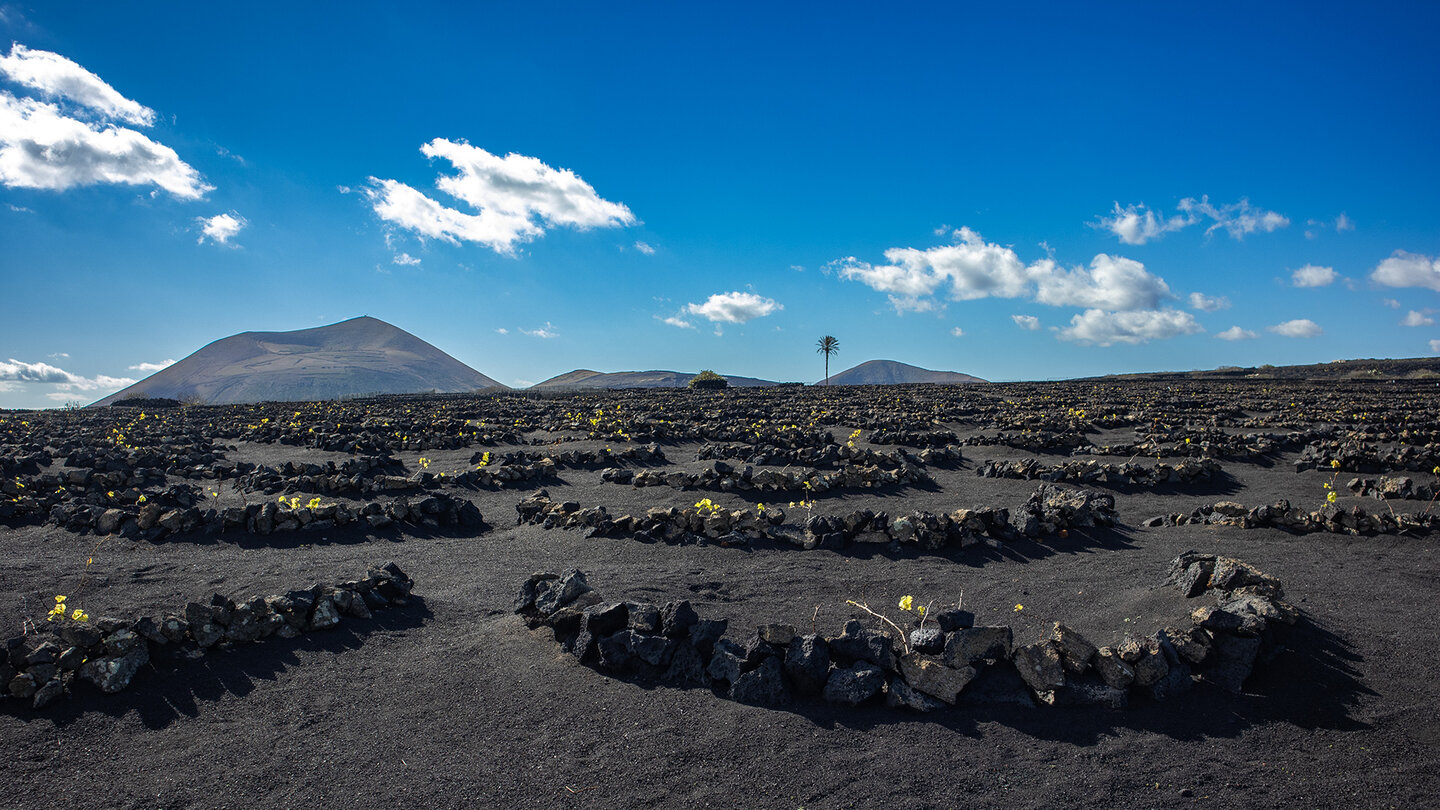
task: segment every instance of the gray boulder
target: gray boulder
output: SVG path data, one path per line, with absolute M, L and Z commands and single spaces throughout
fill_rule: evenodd
M 788 698 L 782 676 L 782 666 L 779 657 L 768 657 L 757 668 L 740 676 L 733 684 L 730 694 L 732 699 L 745 703 L 765 705 L 776 705 L 786 702 Z
M 954 668 L 947 666 L 937 657 L 911 652 L 900 659 L 900 671 L 905 681 L 917 690 L 952 705 L 956 702 L 961 692 L 976 676 L 976 670 L 972 667 Z
M 906 707 L 921 712 L 928 712 L 943 708 L 948 704 L 912 687 L 902 679 L 895 679 L 890 683 L 886 696 L 886 705 L 892 708 Z
M 866 661 L 893 672 L 896 668 L 893 640 L 885 633 L 865 629 L 858 620 L 846 621 L 841 635 L 825 639 L 833 659 L 846 662 Z
M 103 692 L 109 694 L 121 691 L 129 686 L 134 676 L 140 668 L 150 661 L 148 647 L 142 640 L 141 644 L 125 655 L 117 657 L 103 657 L 91 659 L 81 666 L 79 673 L 81 677 L 93 683 Z
M 886 681 L 884 671 L 872 663 L 860 662 L 851 667 L 832 670 L 823 691 L 823 697 L 827 702 L 845 705 L 857 705 L 875 696 L 885 687 Z
M 949 635 L 943 654 L 945 663 L 949 666 L 958 668 L 986 659 L 1008 659 L 1011 654 L 1013 639 L 1011 628 L 1007 626 L 986 626 L 961 629 Z
M 1073 674 L 1083 674 L 1089 667 L 1097 648 L 1076 631 L 1061 623 L 1055 622 L 1050 639 L 1056 643 L 1065 669 Z
M 1055 693 L 1064 687 L 1066 682 L 1059 646 L 1052 640 L 1046 640 L 1018 648 L 1014 651 L 1012 660 L 1019 675 L 1042 703 L 1054 703 Z
M 830 655 L 825 640 L 813 633 L 802 636 L 796 636 L 791 640 L 784 662 L 784 669 L 797 691 L 803 694 L 816 694 L 824 688 L 830 665 Z

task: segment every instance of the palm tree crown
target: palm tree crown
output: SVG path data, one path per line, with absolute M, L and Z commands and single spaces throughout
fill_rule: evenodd
M 828 380 L 829 375 L 828 370 L 828 363 L 830 356 L 838 351 L 838 341 L 835 337 L 826 335 L 817 341 L 817 353 L 822 353 L 825 357 L 825 378 Z

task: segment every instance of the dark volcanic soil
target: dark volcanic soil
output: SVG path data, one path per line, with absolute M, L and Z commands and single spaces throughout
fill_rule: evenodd
M 93 615 L 163 614 L 217 591 L 239 598 L 359 577 L 368 566 L 392 560 L 415 579 L 416 604 L 320 633 L 214 652 L 197 662 L 142 670 L 128 691 L 108 696 L 88 687 L 43 710 L 0 701 L 1 807 L 747 807 L 1435 807 L 1440 789 L 1440 640 L 1432 615 L 1440 590 L 1436 535 L 1371 537 L 1215 526 L 1139 527 L 1146 518 L 1231 499 L 1252 507 L 1282 499 L 1319 508 L 1330 471 L 1295 472 L 1293 448 L 1263 458 L 1221 459 L 1227 482 L 1115 491 L 1122 526 L 1050 540 L 935 554 L 883 548 L 861 554 L 757 544 L 751 549 L 653 544 L 516 525 L 514 505 L 535 486 L 464 492 L 492 526 L 485 531 L 345 528 L 269 535 L 195 533 L 158 542 L 111 537 L 99 546 L 85 587 L 75 585 L 100 537 L 51 525 L 0 525 L 0 624 L 10 636 L 64 592 Z M 1203 685 L 1162 703 L 1135 698 L 1125 710 L 966 705 L 924 715 L 872 705 L 854 709 L 801 701 L 788 710 L 750 706 L 696 690 L 617 680 L 576 663 L 545 630 L 531 631 L 509 610 L 513 594 L 530 572 L 580 567 L 606 599 L 690 600 L 703 618 L 729 618 L 732 637 L 766 621 L 832 633 L 856 613 L 847 598 L 890 607 L 900 596 L 964 602 L 982 624 L 1012 624 L 1018 645 L 1041 638 L 1061 619 L 1101 644 L 1152 631 L 1187 608 L 1174 589 L 1160 584 L 1171 558 L 1188 549 L 1233 555 L 1279 578 L 1303 617 L 1280 656 L 1258 668 L 1239 696 Z M 1109 407 L 1132 398 L 1135 417 L 1087 435 L 1094 446 L 1129 441 L 1153 423 L 1157 388 L 1019 387 L 856 389 L 918 414 L 944 397 L 1015 403 L 1013 414 Z M 823 494 L 817 515 L 867 507 L 897 512 L 1022 504 L 1037 482 L 978 478 L 973 470 L 984 459 L 1037 457 L 1051 465 L 1068 456 L 968 446 L 960 468 L 931 468 L 936 488 Z M 704 496 L 732 509 L 785 498 L 602 483 L 599 470 L 564 469 L 543 485 L 554 498 L 641 514 L 650 506 L 688 506 Z M 676 397 L 706 396 L 778 422 L 814 417 L 842 443 L 860 423 L 842 408 L 847 393 L 785 390 L 744 394 L 626 393 L 622 403 L 670 408 Z M 1193 418 L 1215 404 L 1223 430 L 1286 430 L 1339 422 L 1313 390 L 1281 391 L 1271 412 L 1236 405 L 1237 391 L 1196 388 Z M 425 456 L 432 470 L 467 469 L 475 451 L 624 448 L 625 441 L 522 424 L 523 437 L 561 445 L 392 449 L 411 472 Z M 348 458 L 346 453 L 250 440 L 242 431 L 225 458 L 265 464 Z M 607 394 L 578 399 L 468 404 L 467 417 L 500 410 L 604 408 Z M 1326 389 L 1347 407 L 1379 413 L 1397 401 L 1394 388 Z M 942 410 L 933 429 L 994 436 L 1000 415 L 977 412 L 963 419 Z M 674 468 L 697 470 L 700 438 L 660 443 Z M 263 408 L 184 417 L 213 425 L 257 421 Z M 7 413 L 56 433 L 75 416 Z M 1422 428 L 1435 431 L 1433 393 L 1416 388 L 1406 402 L 1430 403 Z M 217 488 L 224 506 L 241 500 L 228 483 Z M 1341 505 L 1386 506 L 1346 495 Z

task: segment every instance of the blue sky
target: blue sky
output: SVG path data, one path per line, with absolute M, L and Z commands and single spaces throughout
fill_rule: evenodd
M 90 402 L 211 341 L 244 330 L 293 330 L 370 314 L 412 332 L 499 381 L 520 386 L 571 370 L 711 369 L 769 379 L 813 381 L 821 377 L 820 335 L 840 339 L 832 371 L 880 357 L 999 380 L 1440 354 L 1440 50 L 1440 6 L 1433 4 L 1175 4 L 1010 6 L 827 4 L 776 10 L 775 4 L 389 4 L 101 4 L 64 2 L 0 5 L 0 408 Z

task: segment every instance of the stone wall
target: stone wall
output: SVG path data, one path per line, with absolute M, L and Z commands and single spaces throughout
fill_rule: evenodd
M 1006 677 L 1023 685 L 1023 700 L 1033 705 L 1085 705 L 1121 708 L 1135 695 L 1162 700 L 1203 682 L 1233 693 L 1239 691 L 1264 650 L 1274 645 L 1277 628 L 1296 623 L 1298 611 L 1284 601 L 1280 581 L 1236 559 L 1189 551 L 1172 561 L 1166 580 L 1198 603 L 1188 615 L 1179 615 L 1171 627 L 1141 638 L 1128 636 L 1100 647 L 1063 623 L 1055 623 L 1047 639 L 1019 647 L 1009 626 L 976 627 L 970 612 L 954 608 L 912 625 L 903 638 L 852 619 L 836 635 L 801 634 L 790 624 L 765 624 L 738 638 L 730 637 L 728 619 L 702 619 L 687 600 L 659 604 L 605 600 L 579 571 L 533 574 L 523 585 L 513 604 L 532 629 L 547 628 L 564 649 L 584 664 L 612 676 L 684 687 L 709 687 L 719 697 L 772 706 L 813 699 L 846 706 L 874 703 L 926 712 L 960 703 L 982 672 L 995 682 Z
M 938 551 L 948 547 L 965 548 L 983 543 L 994 545 L 1022 538 L 1032 539 L 1066 533 L 1071 529 L 1117 525 L 1113 496 L 1096 492 L 1041 485 L 1024 504 L 1012 511 L 1005 508 L 958 509 L 946 515 L 920 511 L 895 516 L 863 508 L 844 515 L 807 515 L 799 533 L 785 527 L 786 512 L 778 507 L 732 510 L 711 506 L 652 508 L 642 516 L 611 516 L 603 506 L 582 508 L 577 501 L 553 502 L 545 490 L 517 503 L 517 523 L 554 528 L 587 528 L 591 537 L 628 537 L 645 542 L 680 544 L 716 543 L 728 546 L 746 546 L 753 540 L 768 539 L 784 545 L 805 548 L 843 548 L 853 545 L 912 545 L 926 551 Z
M 1313 510 L 1292 506 L 1287 499 L 1273 504 L 1250 508 L 1233 501 L 1221 501 L 1199 507 L 1188 514 L 1176 513 L 1150 518 L 1142 523 L 1146 528 L 1183 525 L 1223 525 L 1246 529 L 1259 528 L 1273 528 L 1296 533 L 1324 532 L 1355 535 L 1419 533 L 1440 530 L 1440 513 L 1424 512 L 1370 512 L 1357 504 L 1348 509 L 1335 504 L 1327 504 Z
M 51 508 L 47 522 L 78 532 L 92 531 L 99 535 L 115 534 L 157 542 L 199 532 L 210 534 L 239 531 L 260 535 L 306 530 L 315 531 L 358 524 L 380 529 L 398 522 L 434 528 L 448 526 L 481 527 L 484 518 L 470 500 L 439 492 L 413 498 L 398 497 L 386 502 L 374 501 L 358 505 L 336 503 L 292 506 L 275 501 L 221 509 L 181 506 L 172 500 L 158 499 L 135 505 L 108 507 L 79 503 L 61 503 Z
M 203 602 L 192 602 L 173 614 L 123 619 L 104 617 L 79 622 L 68 618 L 38 623 L 32 631 L 5 640 L 0 675 L 4 698 L 43 709 L 85 682 L 110 695 L 126 689 L 141 670 L 162 647 L 184 658 L 199 658 L 213 649 L 255 643 L 270 638 L 292 639 L 306 632 L 333 629 L 345 618 L 370 619 L 372 610 L 409 605 L 414 582 L 393 562 L 369 569 L 363 578 L 237 602 L 218 593 Z
M 1153 465 L 1101 463 L 1093 460 L 1078 460 L 1049 465 L 1034 459 L 1004 461 L 986 460 L 975 470 L 978 477 L 1065 482 L 1076 484 L 1112 486 L 1120 485 L 1143 486 L 1159 486 L 1171 484 L 1185 484 L 1223 476 L 1222 467 L 1212 459 L 1205 458 L 1196 460 L 1188 459 L 1172 464 L 1158 463 Z

